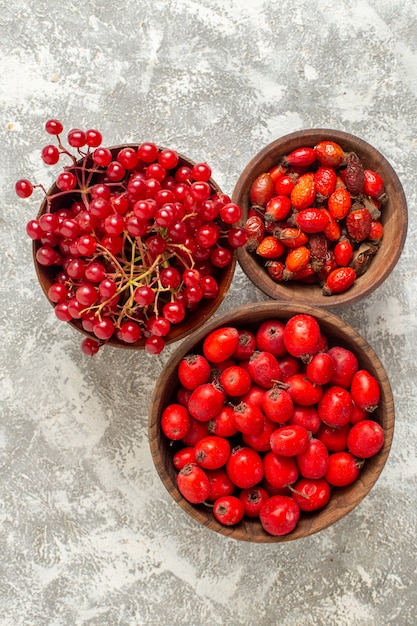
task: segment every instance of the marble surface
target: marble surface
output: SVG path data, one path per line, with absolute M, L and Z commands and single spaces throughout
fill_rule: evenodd
M 127 0 L 123 3 L 89 0 L 60 3 L 49 0 L 0 0 L 0 138 L 4 153 L 0 165 L 1 210 L 0 227 L 1 344 L 0 349 L 0 626 L 230 626 L 355 626 L 412 625 L 417 622 L 416 523 L 416 408 L 417 276 L 416 233 L 417 9 L 414 0 L 273 1 L 269 0 Z M 99 127 L 107 145 L 149 139 L 210 163 L 216 181 L 230 195 L 243 167 L 260 148 L 279 136 L 301 128 L 326 127 L 352 132 L 376 146 L 394 166 L 404 186 L 410 210 L 408 236 L 401 259 L 389 279 L 365 301 L 337 312 L 367 339 L 383 361 L 392 384 L 396 408 L 395 438 L 387 465 L 369 496 L 347 517 L 321 534 L 283 545 L 258 545 L 236 542 L 197 525 L 170 498 L 155 471 L 147 442 L 147 415 L 153 386 L 173 348 L 156 357 L 107 347 L 91 360 L 81 355 L 79 334 L 57 321 L 37 282 L 24 225 L 37 213 L 37 200 L 19 201 L 14 194 L 14 182 L 22 176 L 49 185 L 55 174 L 41 163 L 39 153 L 46 140 L 42 125 L 50 117 L 59 117 L 67 127 Z M 266 297 L 238 269 L 221 311 L 245 301 L 263 301 Z

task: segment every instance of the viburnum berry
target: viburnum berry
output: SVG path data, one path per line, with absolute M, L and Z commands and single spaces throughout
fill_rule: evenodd
M 68 145 L 76 150 L 73 156 L 58 138 L 57 145 L 47 144 L 42 151 L 42 159 L 47 164 L 56 164 L 62 151 L 73 159 L 73 166 L 66 166 L 56 179 L 57 194 L 51 191 L 46 194 L 45 212 L 39 220 L 31 220 L 26 227 L 27 234 L 37 244 L 35 260 L 46 267 L 63 266 L 70 280 L 84 283 L 79 291 L 81 302 L 90 309 L 82 323 L 85 330 L 98 335 L 102 343 L 113 337 L 127 345 L 141 339 L 147 353 L 160 354 L 172 324 L 179 324 L 205 300 L 217 298 L 221 290 L 220 280 L 223 271 L 233 263 L 234 250 L 247 242 L 248 237 L 244 228 L 237 225 L 243 210 L 225 194 L 219 192 L 211 181 L 211 168 L 203 162 L 190 166 L 181 163 L 177 151 L 160 147 L 151 142 L 111 149 L 101 146 L 102 136 L 98 130 L 73 128 L 66 133 Z M 197 284 L 189 285 L 181 277 L 183 265 L 203 268 Z M 16 182 L 16 195 L 27 199 L 37 187 L 24 178 Z M 57 312 L 63 319 L 80 318 L 72 293 L 71 307 L 61 305 Z M 63 132 L 62 122 L 50 119 L 46 124 L 47 133 L 57 136 Z M 57 195 L 63 200 L 55 213 L 50 210 Z M 62 299 L 62 295 L 54 294 L 54 298 Z M 91 301 L 95 293 L 98 300 Z

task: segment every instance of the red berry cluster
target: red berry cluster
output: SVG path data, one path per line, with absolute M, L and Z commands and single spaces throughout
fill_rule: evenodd
M 253 181 L 249 193 L 250 206 L 246 223 L 246 228 L 249 238 L 247 249 L 262 259 L 271 278 L 276 281 L 296 281 L 300 283 L 319 284 L 325 296 L 344 292 L 352 286 L 357 277 L 363 274 L 379 248 L 383 235 L 383 226 L 380 220 L 382 203 L 385 199 L 384 182 L 376 172 L 366 168 L 355 153 L 346 153 L 339 144 L 330 140 L 322 140 L 314 147 L 298 147 L 282 158 L 270 171 L 262 173 Z
M 191 503 L 212 506 L 215 519 L 223 525 L 237 524 L 245 517 L 258 518 L 266 532 L 277 537 L 294 531 L 301 513 L 319 510 L 329 502 L 332 489 L 353 483 L 358 477 L 365 460 L 378 453 L 384 444 L 384 430 L 371 415 L 380 401 L 380 385 L 367 369 L 361 369 L 355 352 L 339 345 L 330 346 L 315 317 L 307 314 L 297 314 L 285 322 L 269 318 L 253 330 L 224 325 L 206 335 L 200 351 L 183 357 L 177 368 L 179 384 L 174 401 L 165 406 L 161 418 L 162 433 L 174 444 L 173 463 L 177 471 L 177 486 L 183 497 Z
M 179 324 L 205 300 L 216 298 L 219 292 L 218 278 L 233 259 L 234 249 L 247 243 L 245 228 L 237 226 L 242 214 L 241 209 L 215 187 L 211 179 L 211 168 L 205 163 L 191 164 L 182 159 L 175 150 L 159 147 L 151 142 L 111 149 L 101 145 L 102 137 L 99 131 L 72 129 L 67 134 L 67 141 L 74 154 L 61 141 L 63 126 L 59 119 L 46 122 L 46 132 L 56 137 L 56 145 L 46 145 L 42 151 L 42 159 L 46 165 L 55 165 L 63 156 L 70 162 L 57 177 L 55 187 L 49 193 L 40 185 L 33 185 L 25 178 L 16 182 L 16 194 L 27 199 L 38 186 L 45 194 L 44 209 L 38 217 L 29 221 L 26 228 L 29 237 L 36 242 L 36 260 L 39 265 L 56 270 L 48 295 L 60 320 L 66 321 L 79 320 L 85 332 L 92 334 L 81 343 L 85 354 L 94 354 L 102 343 L 114 337 L 126 345 L 142 341 L 148 353 L 159 354 L 163 349 L 172 325 Z

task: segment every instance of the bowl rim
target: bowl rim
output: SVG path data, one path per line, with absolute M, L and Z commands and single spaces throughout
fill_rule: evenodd
M 199 309 L 189 314 L 188 322 L 185 326 L 181 323 L 172 325 L 171 330 L 165 338 L 165 345 L 169 345 L 183 339 L 206 323 L 221 305 L 229 290 L 234 276 L 237 264 L 237 249 L 230 248 L 232 255 L 231 263 L 221 272 L 222 279 L 218 295 L 213 299 L 207 299 L 203 310 Z M 145 351 L 144 338 L 133 344 L 125 343 L 113 336 L 108 341 L 101 341 L 92 333 L 85 330 L 82 325 L 80 320 L 74 319 L 66 323 L 86 337 L 91 338 L 107 346 L 121 348 L 127 350 Z M 45 274 L 51 268 L 46 268 L 40 265 L 36 258 L 36 252 L 40 245 L 39 241 L 32 240 L 32 257 L 38 281 L 45 296 L 50 305 L 55 309 L 55 304 L 48 298 L 48 289 L 45 283 Z M 123 148 L 137 148 L 142 144 L 139 142 L 131 142 L 123 144 L 118 144 L 107 147 L 113 154 Z M 192 166 L 198 162 L 193 160 L 176 150 L 179 160 L 178 166 L 185 165 Z M 223 193 L 221 188 L 212 175 L 208 181 L 213 191 Z M 44 196 L 36 216 L 37 220 L 44 213 L 47 206 L 47 200 Z M 54 193 L 57 189 L 55 180 L 47 191 L 47 195 Z M 92 152 L 77 159 L 77 164 L 86 159 L 92 158 Z M 156 144 L 161 152 L 166 147 Z M 70 165 L 67 169 L 71 169 Z
M 348 513 L 358 506 L 375 485 L 387 461 L 393 440 L 395 416 L 394 398 L 386 371 L 380 359 L 370 344 L 356 329 L 329 310 L 304 304 L 270 301 L 265 301 L 239 306 L 214 317 L 202 328 L 196 331 L 181 344 L 169 358 L 156 382 L 151 398 L 148 420 L 148 438 L 151 454 L 155 468 L 166 490 L 185 512 L 197 522 L 218 533 L 239 540 L 260 543 L 288 542 L 315 534 L 339 521 Z M 281 314 L 288 318 L 297 313 L 304 313 L 316 316 L 321 327 L 332 327 L 340 334 L 349 333 L 349 339 L 339 345 L 354 342 L 364 354 L 359 364 L 370 368 L 372 372 L 377 373 L 381 388 L 381 405 L 387 421 L 384 426 L 385 440 L 382 450 L 374 457 L 367 461 L 357 481 L 342 490 L 338 489 L 328 505 L 316 513 L 304 515 L 295 530 L 288 535 L 277 537 L 269 535 L 260 527 L 260 523 L 250 520 L 231 527 L 221 526 L 203 505 L 196 506 L 187 502 L 178 491 L 174 480 L 175 472 L 171 467 L 168 473 L 159 444 L 162 434 L 159 417 L 162 410 L 172 398 L 173 391 L 178 383 L 176 371 L 180 359 L 200 345 L 209 332 L 224 325 L 233 325 L 232 320 L 239 319 L 238 327 L 244 325 L 246 320 L 253 315 L 262 316 L 262 320 L 269 319 Z M 333 512 L 326 523 L 321 524 L 316 521 L 322 511 Z M 257 534 L 248 531 L 256 524 Z M 165 389 L 170 383 L 170 390 Z
M 260 290 L 273 299 L 301 303 L 313 297 L 314 305 L 330 309 L 358 302 L 367 296 L 381 285 L 392 272 L 402 253 L 408 232 L 408 212 L 407 201 L 402 184 L 392 165 L 380 151 L 365 140 L 354 134 L 345 131 L 328 128 L 310 128 L 291 132 L 275 139 L 260 149 L 249 161 L 240 174 L 232 193 L 232 201 L 242 206 L 245 216 L 247 202 L 246 200 L 250 184 L 256 177 L 276 164 L 276 159 L 294 148 L 303 145 L 313 146 L 321 140 L 328 139 L 343 144 L 353 144 L 356 152 L 369 154 L 383 167 L 389 178 L 390 183 L 395 186 L 395 205 L 399 215 L 394 224 L 401 223 L 402 226 L 395 239 L 395 246 L 390 246 L 391 259 L 384 265 L 383 272 L 376 273 L 372 281 L 362 290 L 359 276 L 355 285 L 345 292 L 327 297 L 323 295 L 319 302 L 315 296 L 321 288 L 311 285 L 296 285 L 300 290 L 303 286 L 304 295 L 296 294 L 290 283 L 276 283 L 267 273 L 262 266 L 261 261 L 256 259 L 254 254 L 247 251 L 245 247 L 239 249 L 237 255 L 238 264 L 246 275 Z M 291 147 L 282 151 L 283 144 L 287 144 Z M 383 238 L 381 246 L 385 245 Z M 274 159 L 270 154 L 275 154 Z

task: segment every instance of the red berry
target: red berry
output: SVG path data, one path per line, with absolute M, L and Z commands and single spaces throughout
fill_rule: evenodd
M 188 410 L 180 404 L 176 404 L 174 403 L 167 406 L 162 413 L 161 420 L 161 429 L 166 437 L 171 440 L 179 440 L 184 438 L 187 434 L 190 428 L 190 424 L 191 422 Z
M 228 526 L 234 525 L 240 522 L 244 515 L 245 511 L 243 503 L 238 497 L 231 495 L 226 496 L 222 496 L 215 501 L 213 507 L 213 514 L 217 521 L 222 524 Z
M 226 465 L 226 470 L 230 478 L 235 485 L 242 489 L 253 487 L 262 480 L 264 472 L 262 460 L 259 454 L 251 448 L 247 447 L 239 447 L 232 450 Z
M 380 387 L 377 379 L 366 370 L 361 369 L 354 374 L 351 385 L 351 393 L 353 401 L 357 407 L 366 411 L 371 412 L 377 408 L 380 400 Z
M 300 514 L 300 508 L 293 498 L 286 496 L 277 495 L 269 498 L 262 506 L 260 512 L 260 520 L 263 528 L 270 534 L 274 536 L 282 536 L 291 533 L 297 525 Z
M 208 382 L 198 386 L 193 390 L 188 403 L 188 409 L 193 417 L 198 420 L 204 422 L 214 418 L 224 405 L 225 399 L 225 394 L 219 387 L 212 383 Z
M 380 451 L 384 443 L 385 436 L 383 428 L 376 422 L 374 420 L 364 419 L 353 425 L 347 438 L 347 446 L 349 451 L 355 456 L 363 459 L 372 457 Z
M 230 455 L 230 444 L 228 439 L 214 435 L 208 435 L 197 442 L 195 446 L 195 454 L 197 463 L 205 469 L 212 470 L 217 469 L 225 465 Z
M 299 506 L 301 511 L 308 512 L 315 511 L 324 507 L 329 501 L 331 496 L 331 492 L 329 484 L 325 479 L 311 479 L 301 478 L 294 486 L 292 492 L 292 497 Z
M 342 487 L 352 483 L 358 478 L 361 465 L 349 451 L 342 451 L 340 452 L 336 452 L 330 455 L 328 461 L 328 468 L 325 475 L 325 478 L 329 484 L 333 486 Z
M 291 317 L 286 323 L 284 333 L 284 343 L 287 350 L 291 355 L 304 360 L 309 360 L 318 350 L 321 333 L 319 325 L 317 321 L 312 315 L 304 314 L 299 314 Z
M 181 469 L 177 476 L 177 483 L 178 489 L 183 497 L 190 503 L 197 504 L 204 502 L 208 497 L 210 490 L 210 485 L 209 480 L 203 469 L 195 465 L 189 464 Z

